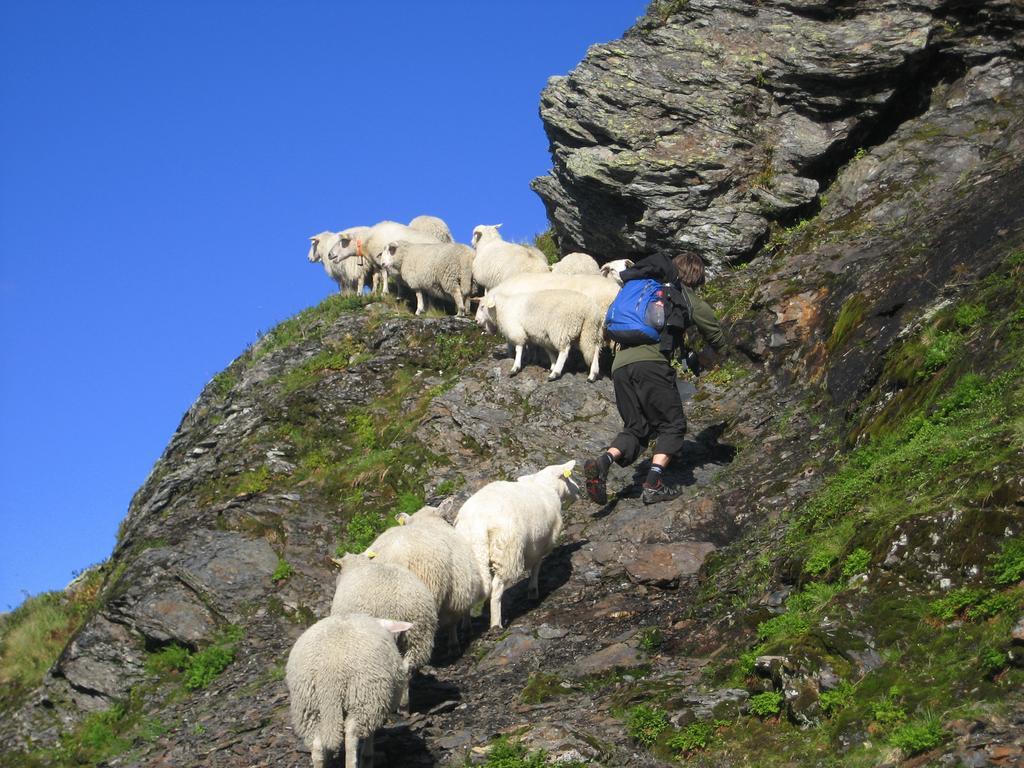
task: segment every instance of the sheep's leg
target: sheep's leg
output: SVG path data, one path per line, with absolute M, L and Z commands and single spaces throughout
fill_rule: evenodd
M 401 696 L 399 703 L 399 711 L 408 714 L 409 712 L 409 690 L 412 674 L 407 659 L 403 658 L 402 662 L 402 666 L 405 679 L 405 683 L 402 689 Z
M 490 606 L 490 627 L 500 629 L 502 625 L 501 608 L 501 603 L 504 587 L 503 579 L 496 574 L 492 579 Z
M 324 768 L 325 762 L 325 756 L 321 737 L 315 736 L 311 748 L 313 768 Z
M 589 372 L 588 381 L 592 382 L 596 380 L 600 374 L 599 367 L 601 344 L 596 344 L 593 350 L 593 354 Z
M 448 636 L 448 653 L 453 656 L 458 654 L 460 646 L 458 631 L 458 626 L 459 622 L 455 622 L 450 626 Z
M 528 586 L 528 597 L 532 600 L 537 600 L 539 597 L 539 588 L 538 584 L 539 580 L 539 573 L 541 565 L 541 561 L 538 561 L 531 570 L 530 580 Z
M 415 290 L 416 297 L 416 301 L 417 305 L 415 313 L 416 315 L 420 315 L 424 313 L 425 309 L 425 302 L 423 292 L 422 290 Z
M 456 316 L 462 317 L 467 315 L 464 299 L 461 289 L 457 288 L 454 293 L 454 297 L 456 308 Z
M 385 294 L 389 293 L 389 277 L 386 269 L 382 271 L 381 282 L 382 280 L 382 294 Z
M 557 358 L 552 365 L 550 374 L 549 375 L 549 380 L 554 380 L 560 377 L 569 354 L 570 348 L 567 347 L 559 351 Z
M 358 768 L 359 760 L 359 738 L 357 733 L 356 722 L 352 716 L 346 718 L 345 723 L 345 768 Z
M 513 366 L 509 374 L 511 376 L 515 376 L 522 368 L 522 361 L 524 346 L 523 344 L 517 344 L 515 347 L 515 358 Z

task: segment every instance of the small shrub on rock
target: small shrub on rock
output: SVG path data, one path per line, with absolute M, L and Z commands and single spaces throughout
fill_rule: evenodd
M 673 751 L 680 754 L 685 754 L 705 749 L 713 742 L 717 728 L 726 725 L 726 721 L 715 721 L 714 723 L 696 722 L 689 725 L 667 742 L 667 746 Z
M 1017 537 L 1005 542 L 1000 553 L 993 558 L 994 562 L 991 568 L 992 575 L 997 584 L 1006 585 L 1015 583 L 1024 580 L 1024 538 Z
M 629 736 L 637 743 L 648 748 L 654 745 L 668 726 L 668 718 L 666 713 L 658 708 L 645 705 L 640 705 L 630 710 L 627 717 L 626 725 Z
M 889 742 L 898 747 L 909 756 L 924 752 L 937 746 L 944 740 L 945 734 L 936 717 L 930 717 L 923 720 L 905 724 L 895 729 L 889 736 Z
M 770 691 L 761 693 L 751 697 L 749 701 L 749 710 L 751 714 L 760 717 L 773 716 L 779 714 L 784 696 L 781 692 Z

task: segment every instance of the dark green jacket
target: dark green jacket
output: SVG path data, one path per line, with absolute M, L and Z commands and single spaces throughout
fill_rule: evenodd
M 685 328 L 692 324 L 696 326 L 703 339 L 718 352 L 725 352 L 727 344 L 718 319 L 711 307 L 690 288 L 683 285 L 677 292 L 675 288 L 669 288 L 668 295 L 674 305 L 674 311 L 667 312 L 665 329 L 663 329 L 660 342 L 620 348 L 613 361 L 612 371 L 641 360 L 666 361 L 674 355 L 682 355 L 685 349 L 684 338 Z

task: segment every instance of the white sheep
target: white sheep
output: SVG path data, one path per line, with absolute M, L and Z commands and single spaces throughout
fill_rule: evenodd
M 455 520 L 455 530 L 468 541 L 473 552 L 481 580 L 490 588 L 490 627 L 502 627 L 501 600 L 505 588 L 529 572 L 530 576 L 528 595 L 532 600 L 538 597 L 538 583 L 541 561 L 553 548 L 562 527 L 561 507 L 563 499 L 578 494 L 579 488 L 572 477 L 575 460 L 562 464 L 549 466 L 533 474 L 521 476 L 515 482 L 499 481 L 490 483 L 471 496 L 460 509 Z
M 607 262 L 600 267 L 600 274 L 614 281 L 617 285 L 622 286 L 623 282 L 620 273 L 623 270 L 634 266 L 634 262 L 629 259 L 620 259 Z
M 453 299 L 458 316 L 465 316 L 472 287 L 473 250 L 467 246 L 455 243 L 413 243 L 398 241 L 389 244 L 382 253 L 380 260 L 382 268 L 390 274 L 400 276 L 404 283 L 416 293 L 416 315 L 422 314 L 426 309 L 425 295 Z
M 500 225 L 479 225 L 473 229 L 472 244 L 476 252 L 473 268 L 473 277 L 475 282 L 485 289 L 485 293 L 513 275 L 524 273 L 546 273 L 550 271 L 545 255 L 536 248 L 504 241 L 498 231 Z
M 588 382 L 598 378 L 600 350 L 603 344 L 604 310 L 588 296 L 577 291 L 562 289 L 550 289 L 527 293 L 504 294 L 492 292 L 481 300 L 477 315 L 487 328 L 495 328 L 515 349 L 515 359 L 509 375 L 514 377 L 522 368 L 523 349 L 530 342 L 547 350 L 551 365 L 549 381 L 560 377 L 572 346 L 578 347 L 589 367 Z
M 414 574 L 404 567 L 378 561 L 367 556 L 350 553 L 333 561 L 339 568 L 330 615 L 361 614 L 384 616 L 411 623 L 412 627 L 400 641 L 404 671 L 407 681 L 400 704 L 403 709 L 408 708 L 408 683 L 414 671 L 429 663 L 433 650 L 434 636 L 438 626 L 437 610 L 433 594 Z
M 598 275 L 602 273 L 600 267 L 592 256 L 581 252 L 574 252 L 567 255 L 551 266 L 551 272 L 557 274 L 589 274 Z
M 573 290 L 588 295 L 604 312 L 618 293 L 621 283 L 614 281 L 618 274 L 614 272 L 605 277 L 599 275 L 559 274 L 550 273 L 544 274 L 523 274 L 512 276 L 491 291 L 497 295 L 508 295 L 528 293 L 553 289 Z M 484 325 L 481 313 L 477 312 L 477 324 Z
M 368 278 L 373 272 L 373 263 L 367 258 L 356 258 L 338 262 L 333 261 L 326 256 L 340 239 L 365 237 L 370 227 L 354 227 L 337 233 L 325 231 L 310 237 L 310 247 L 307 258 L 312 263 L 322 263 L 328 276 L 338 284 L 339 290 L 343 293 L 350 291 L 358 294 L 362 292 Z
M 469 613 L 472 607 L 486 597 L 485 585 L 480 579 L 470 547 L 443 518 L 438 508 L 425 507 L 411 516 L 398 515 L 400 526 L 387 529 L 366 550 L 377 560 L 402 566 L 413 572 L 434 595 L 440 629 L 448 631 L 449 652 L 458 649 L 458 625 Z
M 332 262 L 339 263 L 348 259 L 357 258 L 360 252 L 369 257 L 376 269 L 380 270 L 380 258 L 383 251 L 391 242 L 402 241 L 421 243 L 435 243 L 440 242 L 434 235 L 412 229 L 406 225 L 391 221 L 382 221 L 371 227 L 367 233 L 365 239 L 354 238 L 347 240 L 341 239 L 328 251 L 328 257 Z M 388 276 L 386 271 L 381 271 L 382 292 L 388 293 Z
M 360 762 L 365 766 L 373 763 L 373 734 L 398 702 L 405 679 L 401 658 L 396 643 L 396 635 L 411 628 L 408 623 L 351 614 L 344 616 L 328 616 L 309 627 L 297 640 L 288 656 L 285 678 L 289 692 L 291 717 L 294 729 L 310 748 L 314 768 L 322 768 L 345 742 L 345 768 L 357 768 Z M 359 739 L 364 741 L 360 758 Z
M 416 217 L 410 221 L 408 225 L 411 229 L 432 235 L 440 242 L 451 243 L 453 239 L 448 225 L 441 219 L 437 217 L 426 215 L 422 215 Z

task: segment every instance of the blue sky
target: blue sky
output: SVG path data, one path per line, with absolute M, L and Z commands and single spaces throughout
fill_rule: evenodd
M 267 328 L 326 297 L 334 288 L 319 266 L 306 263 L 307 237 L 319 231 L 427 213 L 445 217 L 457 239 L 466 243 L 475 224 L 503 222 L 506 238 L 525 238 L 547 227 L 543 206 L 527 184 L 551 166 L 537 105 L 547 77 L 571 71 L 591 44 L 618 38 L 643 11 L 647 0 L 521 0 L 515 3 L 240 1 L 111 2 L 16 0 L 0 4 L 0 460 L 0 611 L 16 605 L 28 594 L 64 587 L 74 571 L 107 558 L 130 501 L 203 385 Z

